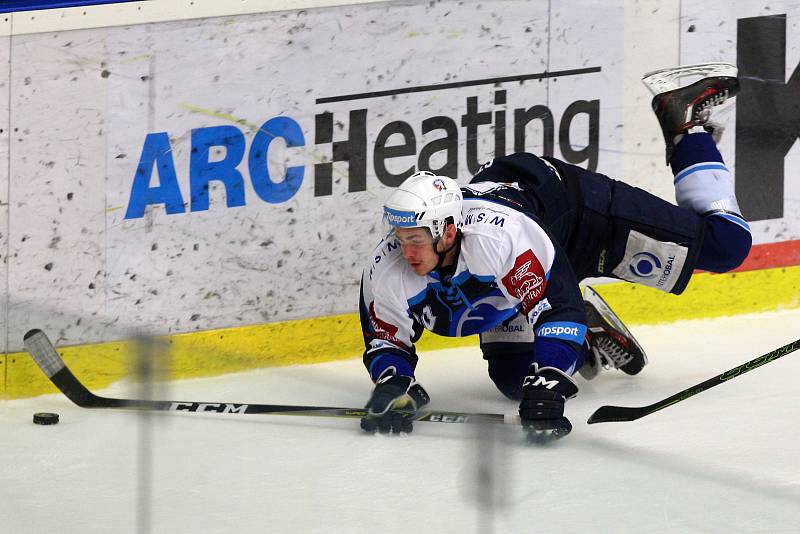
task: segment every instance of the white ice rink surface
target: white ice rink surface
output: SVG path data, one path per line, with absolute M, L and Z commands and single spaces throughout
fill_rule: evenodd
M 473 425 L 417 423 L 413 434 L 403 437 L 362 435 L 356 420 L 254 415 L 158 414 L 147 419 L 126 411 L 78 409 L 60 394 L 0 403 L 0 532 L 4 534 L 212 533 L 674 533 L 800 532 L 800 354 L 790 355 L 635 422 L 586 425 L 589 414 L 602 404 L 639 406 L 655 402 L 800 337 L 800 310 L 633 329 L 649 354 L 650 364 L 636 377 L 608 371 L 590 383 L 579 379 L 581 393 L 566 406 L 575 427 L 570 436 L 547 447 L 526 445 L 518 427 L 500 426 L 492 439 L 478 439 Z M 171 384 L 164 394 L 172 399 L 359 407 L 363 405 L 372 387 L 359 359 L 320 365 L 281 368 Z M 429 391 L 434 409 L 515 414 L 516 404 L 503 399 L 488 378 L 478 348 L 432 352 L 422 355 L 416 375 Z M 31 418 L 36 411 L 58 411 L 62 423 L 51 427 L 33 425 Z M 129 397 L 135 390 L 120 383 L 98 394 Z

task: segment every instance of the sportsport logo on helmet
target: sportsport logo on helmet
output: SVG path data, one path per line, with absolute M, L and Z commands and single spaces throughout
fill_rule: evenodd
M 437 178 L 432 183 L 435 188 L 440 192 L 446 189 L 446 185 L 445 185 L 444 181 L 439 178 Z
M 384 218 L 392 227 L 415 227 L 418 215 L 413 212 L 396 210 L 386 207 L 384 207 Z

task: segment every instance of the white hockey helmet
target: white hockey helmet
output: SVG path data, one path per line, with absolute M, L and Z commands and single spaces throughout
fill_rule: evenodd
M 433 238 L 437 240 L 442 236 L 448 218 L 452 218 L 452 223 L 459 227 L 461 226 L 463 196 L 457 181 L 447 177 L 436 175 L 428 171 L 418 171 L 408 178 L 391 194 L 384 204 L 384 219 L 391 228 L 401 228 L 424 227 L 429 228 Z

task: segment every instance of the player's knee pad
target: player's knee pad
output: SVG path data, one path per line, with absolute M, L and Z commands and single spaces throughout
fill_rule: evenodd
M 517 314 L 508 320 L 494 328 L 480 334 L 480 346 L 484 357 L 488 362 L 488 374 L 499 390 L 507 397 L 518 401 L 522 394 L 522 383 L 533 360 L 535 346 L 533 329 L 524 315 Z
M 697 268 L 708 271 L 718 273 L 727 272 L 741 265 L 749 253 L 752 245 L 752 236 L 748 224 L 738 215 L 719 212 L 704 217 L 705 223 L 705 230 L 703 242 L 697 262 Z
M 500 392 L 510 399 L 519 401 L 522 397 L 523 382 L 533 361 L 533 351 L 526 353 L 514 353 L 494 356 L 488 359 L 488 374 Z

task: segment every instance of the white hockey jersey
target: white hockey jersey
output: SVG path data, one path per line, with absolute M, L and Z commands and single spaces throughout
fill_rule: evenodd
M 443 276 L 438 270 L 422 276 L 416 274 L 404 258 L 398 241 L 390 234 L 375 248 L 370 263 L 364 270 L 361 287 L 361 319 L 366 346 L 365 363 L 369 369 L 373 360 L 386 353 L 399 354 L 415 364 L 416 357 L 413 345 L 424 328 L 443 336 L 460 337 L 486 332 L 520 313 L 526 315 L 531 325 L 536 325 L 536 333 L 582 345 L 586 330 L 574 308 L 582 309 L 579 290 L 564 253 L 525 205 L 524 194 L 519 185 L 482 182 L 463 186 L 462 233 L 457 263 L 451 275 Z M 566 272 L 566 282 L 551 283 L 551 273 L 554 269 Z M 564 314 L 559 313 L 559 304 L 569 302 Z

